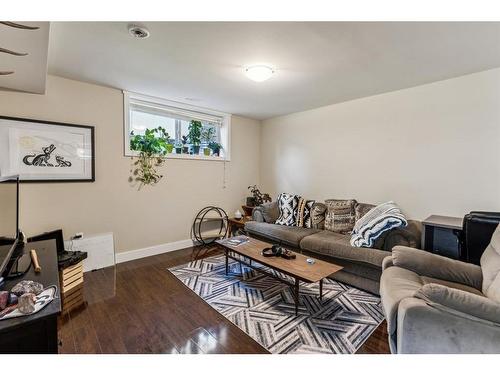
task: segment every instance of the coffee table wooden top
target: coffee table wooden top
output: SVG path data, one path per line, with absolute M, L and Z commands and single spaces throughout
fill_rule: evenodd
M 263 249 L 271 246 L 271 244 L 252 238 L 248 238 L 248 242 L 235 246 L 225 243 L 228 239 L 215 241 L 221 246 L 245 257 L 296 278 L 302 281 L 310 283 L 317 282 L 334 273 L 342 269 L 343 267 L 327 262 L 296 253 L 296 259 L 287 259 L 280 257 L 265 257 L 261 254 Z M 312 264 L 307 263 L 308 258 L 314 259 L 316 263 Z

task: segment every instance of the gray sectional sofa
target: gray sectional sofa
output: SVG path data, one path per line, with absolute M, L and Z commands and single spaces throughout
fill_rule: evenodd
M 394 246 L 401 245 L 416 248 L 420 247 L 421 227 L 420 221 L 409 221 L 408 227 L 391 230 L 385 233 L 378 239 L 373 248 L 359 248 L 350 246 L 350 235 L 333 232 L 328 230 L 278 225 L 274 224 L 279 215 L 278 207 L 276 202 L 270 202 L 254 208 L 252 216 L 253 220 L 245 223 L 245 230 L 251 236 L 273 243 L 279 243 L 293 250 L 343 266 L 343 270 L 336 273 L 331 277 L 337 280 L 371 292 L 378 295 L 383 259 L 387 257 Z

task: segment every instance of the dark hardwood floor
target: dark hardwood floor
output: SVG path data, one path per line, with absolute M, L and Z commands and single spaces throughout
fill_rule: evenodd
M 191 260 L 218 254 L 220 250 L 212 249 L 190 248 L 124 263 L 101 270 L 85 273 L 84 290 L 86 305 L 60 317 L 59 324 L 60 353 L 250 353 L 268 353 L 268 351 L 212 308 L 166 270 L 170 267 L 183 264 Z M 389 353 L 385 321 L 360 349 L 357 353 Z

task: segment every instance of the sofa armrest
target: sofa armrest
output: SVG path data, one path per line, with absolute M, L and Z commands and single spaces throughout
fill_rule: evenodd
M 255 207 L 252 212 L 252 221 L 261 222 L 265 222 L 262 211 L 261 211 L 260 207 Z
M 397 333 L 391 337 L 391 352 L 403 354 L 462 354 L 485 353 L 500 353 L 500 327 L 480 319 L 472 319 L 445 311 L 431 306 L 421 299 L 410 297 L 402 300 L 398 308 Z
M 405 246 L 415 248 L 420 248 L 421 242 L 422 224 L 418 221 L 412 220 L 408 220 L 408 224 L 406 227 L 398 228 L 391 230 L 387 234 L 384 238 L 384 242 L 382 246 L 382 250 L 391 251 L 394 246 Z
M 400 246 L 395 246 L 392 251 L 393 265 L 399 267 L 405 268 L 414 272 L 421 276 L 425 276 L 467 285 L 480 290 L 482 285 L 482 272 L 480 267 L 476 265 L 455 260 L 445 257 L 427 252 L 423 250 Z
M 277 219 L 279 215 L 278 205 L 277 202 L 268 202 L 270 203 L 265 203 L 254 208 L 252 214 L 252 220 L 259 222 L 274 223 Z
M 491 322 L 500 325 L 500 304 L 483 296 L 437 284 L 432 283 L 423 286 L 416 292 L 415 297 L 423 300 L 428 304 L 438 309 L 454 314 L 465 317 L 476 318 Z

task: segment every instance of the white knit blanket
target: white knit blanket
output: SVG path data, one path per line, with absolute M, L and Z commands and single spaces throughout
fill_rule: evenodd
M 407 221 L 398 206 L 394 202 L 390 201 L 373 208 L 355 223 L 350 242 L 352 246 L 359 247 L 372 247 L 376 239 L 380 237 L 385 232 L 395 228 L 407 226 Z

